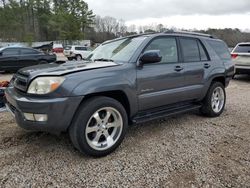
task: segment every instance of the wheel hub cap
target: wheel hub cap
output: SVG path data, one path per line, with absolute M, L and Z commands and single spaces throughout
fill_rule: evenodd
M 225 101 L 225 95 L 223 89 L 220 87 L 218 87 L 214 89 L 213 94 L 211 100 L 211 104 L 212 108 L 215 113 L 218 113 L 223 109 Z
M 110 107 L 106 107 L 98 110 L 92 115 L 87 124 L 85 132 L 86 139 L 90 147 L 96 150 L 104 150 L 108 149 L 114 145 L 116 143 L 120 136 L 122 131 L 123 125 L 122 117 L 120 113 L 115 109 Z

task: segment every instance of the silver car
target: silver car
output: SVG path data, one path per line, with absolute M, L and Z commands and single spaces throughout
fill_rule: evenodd
M 231 54 L 232 59 L 235 64 L 235 74 L 250 74 L 250 42 L 246 42 L 248 43 L 241 43 L 237 44 L 237 45 L 233 50 Z

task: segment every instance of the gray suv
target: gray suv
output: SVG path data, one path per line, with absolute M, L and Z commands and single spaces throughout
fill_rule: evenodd
M 58 134 L 62 132 L 69 132 L 72 143 L 79 151 L 92 156 L 104 156 L 115 150 L 121 143 L 130 124 L 138 123 L 199 109 L 202 114 L 211 117 L 217 117 L 223 112 L 226 101 L 225 89 L 234 74 L 234 67 L 226 44 L 222 41 L 211 36 L 197 33 L 177 32 L 169 32 L 131 36 L 105 42 L 92 52 L 85 62 L 70 62 L 60 65 L 54 64 L 35 66 L 22 69 L 15 74 L 5 94 L 6 98 L 6 105 L 10 112 L 14 115 L 18 125 L 26 129 L 42 131 Z

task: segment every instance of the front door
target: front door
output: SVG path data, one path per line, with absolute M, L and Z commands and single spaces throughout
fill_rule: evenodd
M 150 64 L 146 64 L 142 67 L 137 69 L 137 90 L 139 105 L 139 110 L 142 111 L 170 104 L 176 103 L 182 101 L 183 97 L 183 89 L 184 83 L 183 72 L 183 68 L 184 64 L 179 62 L 179 50 L 177 45 L 177 41 L 175 37 L 162 37 L 153 39 L 144 51 L 153 50 L 160 50 L 162 57 L 162 61 L 158 63 Z

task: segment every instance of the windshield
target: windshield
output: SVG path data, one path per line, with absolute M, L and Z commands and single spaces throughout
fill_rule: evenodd
M 127 38 L 119 40 L 113 42 L 105 43 L 96 48 L 89 56 L 88 59 L 94 61 L 100 60 L 101 61 L 109 60 L 112 61 L 121 61 L 128 62 L 133 55 L 135 51 L 142 43 L 146 37 L 136 37 L 134 38 Z

